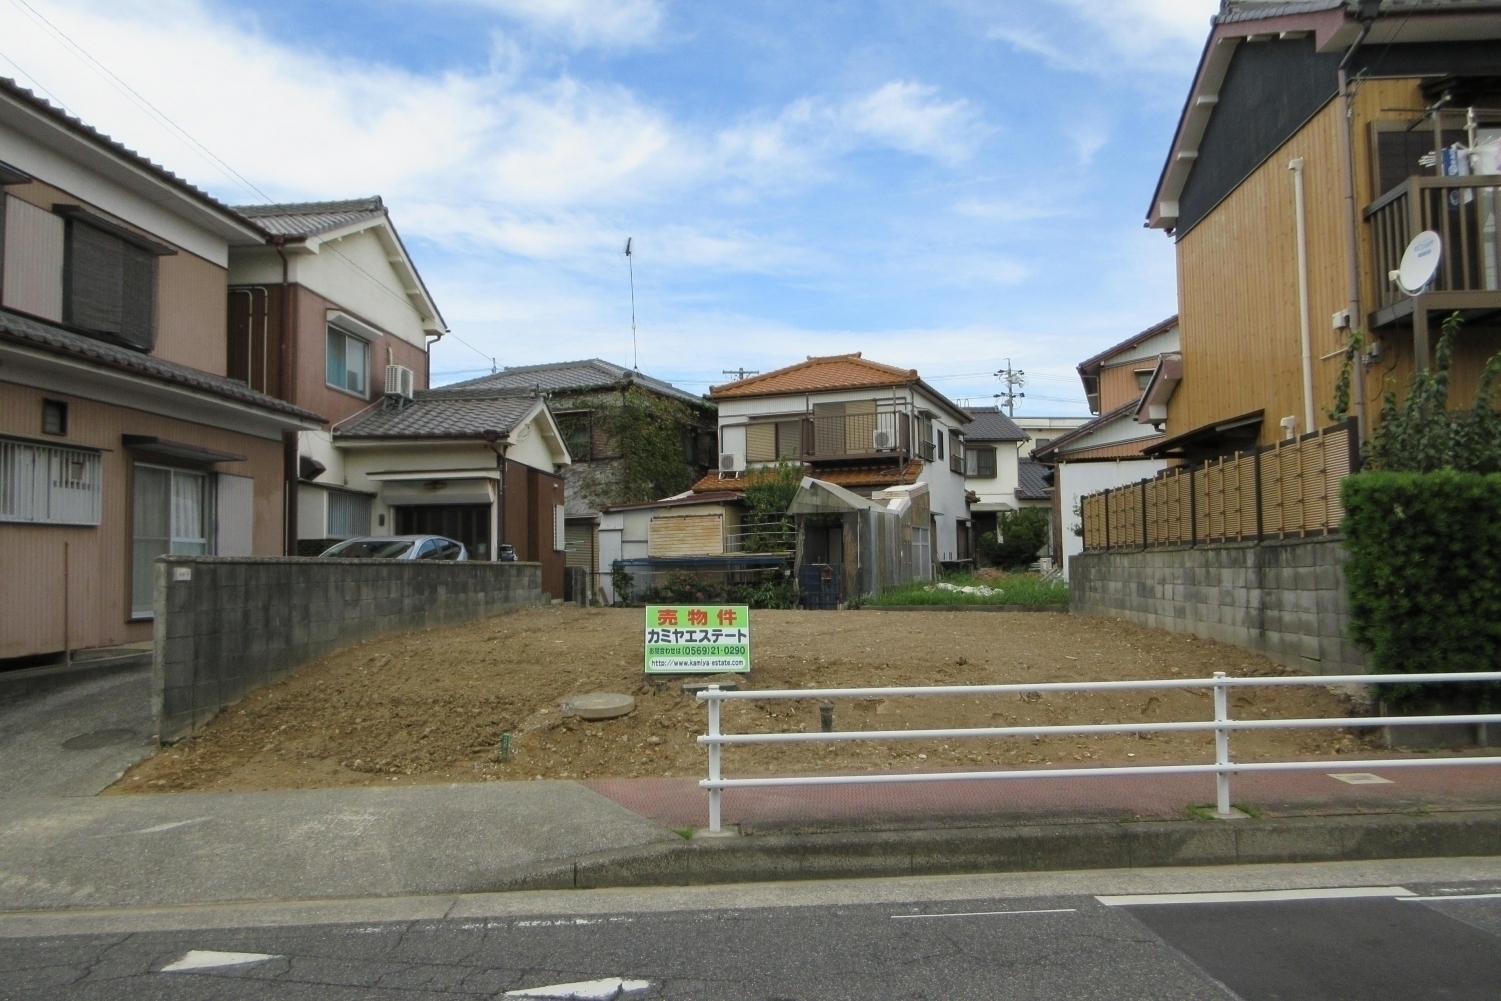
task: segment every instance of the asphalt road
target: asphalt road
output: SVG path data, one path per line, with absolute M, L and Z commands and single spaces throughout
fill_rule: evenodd
M 1228 901 L 1193 893 L 1150 898 L 1068 893 L 1017 895 L 1026 885 L 995 883 L 997 896 L 971 896 L 956 878 L 892 881 L 879 893 L 850 884 L 824 892 L 808 887 L 641 891 L 593 897 L 590 908 L 552 906 L 517 914 L 514 894 L 481 917 L 450 901 L 442 915 L 399 920 L 347 921 L 245 912 L 248 926 L 229 927 L 223 916 L 199 923 L 164 912 L 143 915 L 137 931 L 121 916 L 97 926 L 119 928 L 105 933 L 49 934 L 47 925 L 0 924 L 0 999 L 417 999 L 503 997 L 508 992 L 583 982 L 572 996 L 775 1001 L 826 999 L 1249 999 L 1481 998 L 1501 995 L 1501 885 L 1490 863 L 1481 879 L 1373 885 L 1385 873 L 1368 873 L 1355 891 L 1331 884 L 1325 868 L 1320 890 L 1249 890 Z M 88 927 L 87 915 L 55 919 L 54 929 Z M 1298 867 L 1278 867 L 1286 873 L 1276 885 L 1298 887 Z M 217 951 L 261 956 L 251 960 L 200 955 Z M 193 969 L 165 970 L 171 964 L 226 963 Z M 794 906 L 776 906 L 780 893 Z

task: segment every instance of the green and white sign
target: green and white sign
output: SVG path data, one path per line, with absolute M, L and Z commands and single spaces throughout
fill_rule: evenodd
M 645 632 L 645 673 L 650 674 L 713 674 L 729 672 L 748 673 L 750 669 L 750 635 L 749 608 L 745 605 L 648 605 L 646 609 Z

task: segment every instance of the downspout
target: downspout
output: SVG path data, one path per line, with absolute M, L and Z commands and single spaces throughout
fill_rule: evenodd
M 496 538 L 491 547 L 491 561 L 498 561 L 500 546 L 506 542 L 507 535 L 506 512 L 506 453 L 508 444 L 500 444 L 501 434 L 493 430 L 484 430 L 482 436 L 496 456 L 498 477 L 496 511 Z
M 299 484 L 298 453 L 300 433 L 296 431 L 284 432 L 284 456 L 285 504 L 284 513 L 284 555 L 295 556 L 299 534 L 298 516 L 299 512 L 298 498 Z M 294 382 L 291 371 L 291 308 L 289 274 L 289 262 L 284 249 L 285 236 L 272 236 L 272 242 L 282 262 L 281 299 L 282 313 L 279 351 L 281 363 L 281 396 L 286 402 L 295 403 Z
M 1304 408 L 1304 432 L 1313 432 L 1316 428 L 1314 397 L 1313 355 L 1309 315 L 1309 292 L 1307 255 L 1306 209 L 1304 175 L 1304 159 L 1300 157 L 1291 161 L 1288 166 L 1294 175 L 1300 332 L 1302 357 L 1303 396 Z
M 1379 10 L 1379 5 L 1362 2 L 1356 15 L 1361 24 L 1360 32 L 1338 66 L 1338 91 L 1342 102 L 1345 119 L 1343 134 L 1343 177 L 1346 208 L 1348 276 L 1348 305 L 1350 330 L 1363 329 L 1366 321 L 1361 311 L 1358 218 L 1356 205 L 1353 127 L 1354 94 L 1350 87 L 1348 68 L 1367 37 Z M 1362 352 L 1357 351 L 1352 361 L 1352 378 L 1355 388 L 1353 404 L 1360 438 L 1364 440 L 1368 433 L 1365 368 Z

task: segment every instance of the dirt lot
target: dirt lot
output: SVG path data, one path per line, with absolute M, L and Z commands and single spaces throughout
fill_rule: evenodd
M 250 790 L 400 782 L 702 775 L 707 754 L 694 740 L 706 727 L 706 711 L 672 679 L 659 687 L 643 684 L 640 611 L 551 606 L 460 626 L 382 638 L 341 651 L 228 708 L 199 733 L 130 770 L 110 791 Z M 810 612 L 755 611 L 751 688 L 792 688 L 1116 679 L 1289 673 L 1284 668 L 1234 647 L 1143 628 L 1123 621 L 1046 613 Z M 1198 734 L 787 745 L 725 749 L 725 774 L 937 768 L 1077 762 L 1142 763 L 1212 759 L 1212 735 Z M 1211 718 L 1211 695 L 1203 689 L 1162 692 L 839 701 L 834 722 L 838 729 L 887 729 Z M 1343 715 L 1352 709 L 1343 696 L 1316 687 L 1249 691 L 1232 695 L 1232 714 L 1241 718 Z M 1362 744 L 1346 731 L 1250 731 L 1231 738 L 1238 759 L 1356 752 Z M 730 703 L 724 712 L 727 733 L 819 728 L 816 702 Z M 595 723 L 560 718 L 559 699 L 596 690 L 634 694 L 637 708 L 627 717 Z M 499 760 L 501 733 L 513 734 L 510 760 Z

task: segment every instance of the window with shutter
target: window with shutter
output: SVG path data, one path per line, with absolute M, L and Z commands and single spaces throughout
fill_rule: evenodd
M 111 335 L 145 352 L 154 348 L 156 321 L 157 253 L 94 226 L 75 216 L 67 220 L 63 268 L 63 322 L 80 330 Z

